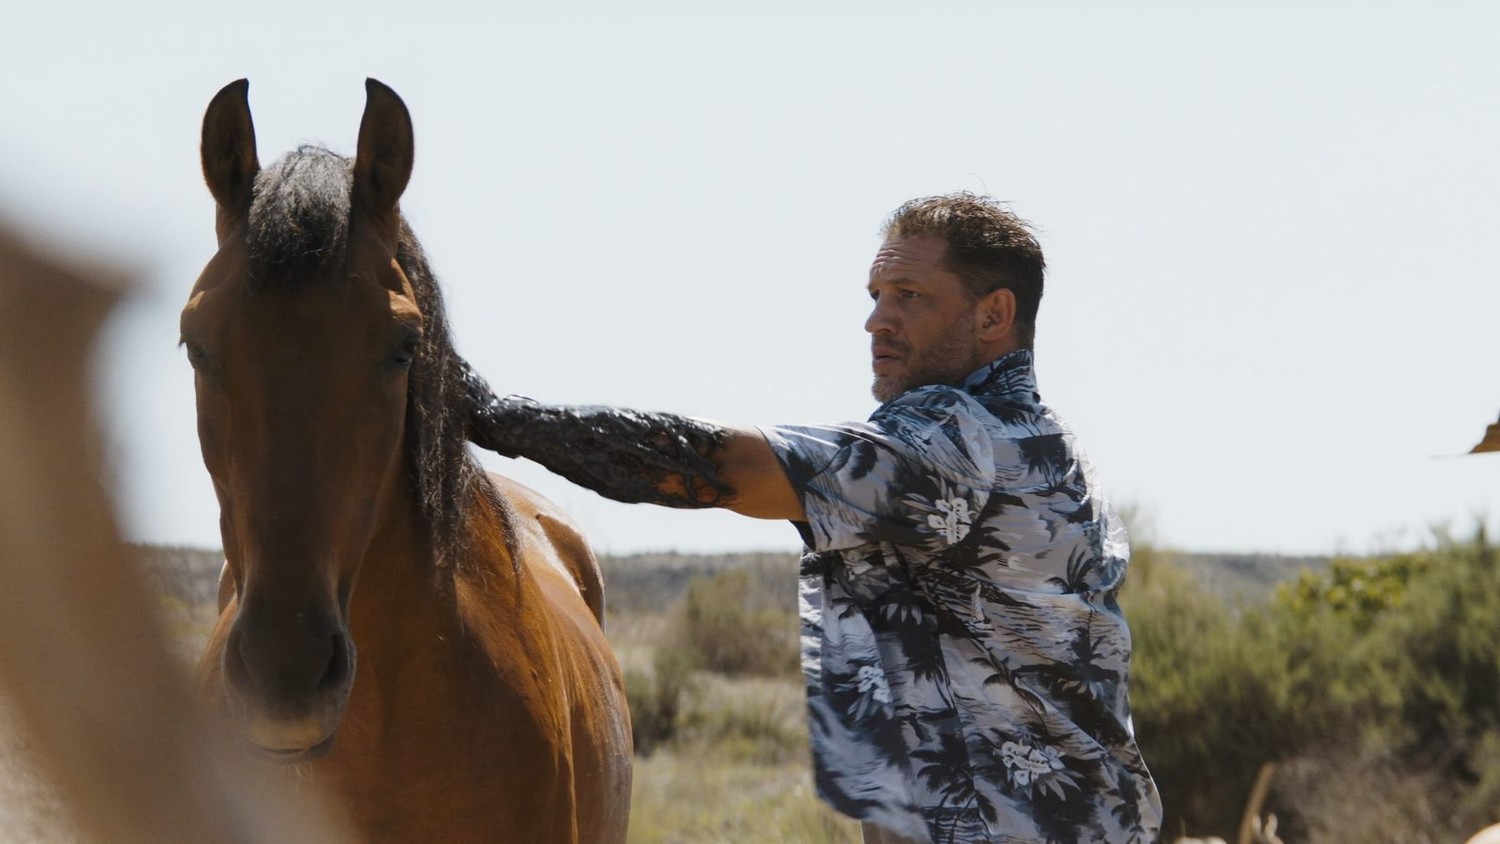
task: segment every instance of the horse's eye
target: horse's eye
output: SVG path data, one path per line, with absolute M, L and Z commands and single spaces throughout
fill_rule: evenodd
M 204 368 L 208 362 L 208 357 L 202 348 L 190 343 L 185 343 L 187 358 L 190 365 L 196 370 Z
M 413 336 L 403 340 L 391 357 L 391 364 L 397 367 L 404 368 L 411 366 L 416 356 L 419 342 L 419 337 Z

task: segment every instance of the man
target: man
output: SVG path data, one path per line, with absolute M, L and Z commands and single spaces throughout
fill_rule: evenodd
M 1116 601 L 1129 557 L 1125 531 L 1097 487 L 1071 432 L 1035 392 L 1031 346 L 1045 269 L 1041 250 L 1024 223 L 989 199 L 964 193 L 908 201 L 890 217 L 868 278 L 875 397 L 883 403 L 865 423 L 747 428 L 676 416 L 596 407 L 556 407 L 517 397 L 495 398 L 477 375 L 469 374 L 474 442 L 508 455 L 527 457 L 610 498 L 686 507 L 723 507 L 746 515 L 794 521 L 808 547 L 800 571 L 804 661 L 818 792 L 837 809 L 864 821 L 866 841 L 1153 841 L 1161 821 L 1157 792 L 1134 743 L 1126 691 L 1131 638 Z

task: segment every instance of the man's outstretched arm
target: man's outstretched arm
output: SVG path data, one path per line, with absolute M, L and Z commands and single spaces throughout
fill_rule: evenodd
M 464 364 L 463 373 L 469 405 L 470 439 L 478 445 L 510 457 L 527 457 L 556 473 L 609 498 L 629 503 L 643 502 L 682 508 L 722 507 L 751 517 L 805 521 L 803 508 L 772 449 L 758 431 L 689 417 L 597 406 L 554 406 L 515 396 L 497 397 L 479 375 Z

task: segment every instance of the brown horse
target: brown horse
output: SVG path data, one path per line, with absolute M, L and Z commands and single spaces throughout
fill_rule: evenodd
M 434 277 L 397 207 L 413 164 L 412 126 L 406 107 L 390 88 L 370 79 L 354 161 L 307 146 L 260 170 L 244 79 L 222 89 L 206 110 L 202 141 L 203 172 L 217 205 L 218 251 L 203 271 L 182 314 L 182 339 L 195 372 L 200 444 L 219 499 L 226 568 L 222 613 L 199 669 L 205 694 L 232 716 L 250 745 L 334 793 L 355 827 L 373 841 L 620 842 L 626 836 L 632 747 L 620 671 L 601 630 L 602 586 L 596 562 L 574 525 L 550 503 L 513 482 L 485 476 L 468 453 L 459 371 Z

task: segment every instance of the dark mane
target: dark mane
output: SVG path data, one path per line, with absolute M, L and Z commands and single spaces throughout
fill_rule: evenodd
M 460 371 L 461 359 L 453 347 L 440 289 L 418 240 L 402 218 L 396 259 L 415 290 L 416 302 L 424 318 L 424 335 L 410 372 L 408 388 L 406 462 L 417 489 L 421 513 L 433 532 L 437 560 L 454 561 L 469 535 L 467 525 L 475 492 L 492 502 L 497 516 L 506 521 L 507 545 L 515 535 L 508 524 L 509 511 L 466 448 L 467 425 Z M 318 146 L 302 146 L 257 174 L 248 225 L 249 271 L 254 284 L 261 286 L 303 283 L 343 264 L 346 252 L 353 161 Z
M 255 283 L 271 285 L 301 281 L 322 270 L 342 264 L 345 251 L 352 179 L 352 161 L 321 147 L 304 145 L 258 173 L 255 180 L 247 233 L 249 271 Z
M 468 425 L 461 369 L 462 360 L 452 343 L 441 292 L 424 253 L 413 232 L 403 218 L 396 258 L 415 290 L 418 306 L 424 317 L 423 339 L 410 374 L 408 408 L 408 463 L 415 476 L 422 512 L 433 529 L 439 560 L 458 560 L 457 552 L 467 538 L 467 518 L 475 491 L 482 494 L 505 524 L 506 545 L 514 557 L 516 532 L 510 528 L 510 511 L 466 448 Z

